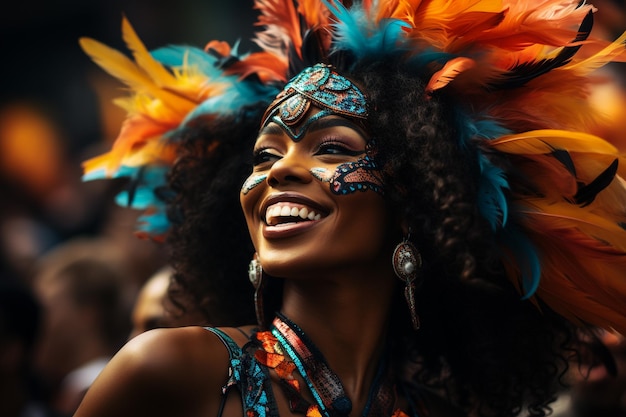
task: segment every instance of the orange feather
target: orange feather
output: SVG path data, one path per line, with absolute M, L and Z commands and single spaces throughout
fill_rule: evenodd
M 435 73 L 431 78 L 425 89 L 426 94 L 430 94 L 435 91 L 444 87 L 454 80 L 457 75 L 474 66 L 474 61 L 468 58 L 460 57 L 447 61 L 443 68 Z
M 265 29 L 257 33 L 255 42 L 265 50 L 273 53 L 278 56 L 287 56 L 287 52 L 290 45 L 300 54 L 302 42 L 301 31 L 298 15 L 295 8 L 293 0 L 256 0 L 253 6 L 261 12 L 255 26 L 261 26 Z

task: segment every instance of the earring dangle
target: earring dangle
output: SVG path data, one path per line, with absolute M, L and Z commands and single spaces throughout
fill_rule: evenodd
M 255 289 L 254 298 L 256 318 L 257 318 L 257 322 L 261 328 L 265 328 L 264 312 L 263 305 L 263 298 L 262 296 L 264 284 L 262 267 L 258 259 L 257 253 L 255 253 L 253 259 L 250 261 L 248 271 L 249 279 Z
M 416 282 L 420 270 L 422 266 L 422 259 L 419 250 L 409 241 L 407 237 L 400 243 L 395 248 L 392 261 L 395 274 L 399 279 L 405 283 L 404 293 L 411 315 L 412 323 L 415 330 L 420 329 L 420 321 L 416 310 L 415 293 L 416 285 L 422 282 Z

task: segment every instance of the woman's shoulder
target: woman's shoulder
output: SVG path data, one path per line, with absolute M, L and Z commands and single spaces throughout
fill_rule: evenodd
M 162 415 L 216 415 L 221 398 L 221 389 L 228 379 L 229 354 L 222 341 L 217 334 L 202 327 L 191 326 L 187 327 L 151 330 L 133 338 L 115 355 L 93 384 L 76 414 L 75 417 L 128 416 L 148 415 L 155 417 Z M 239 344 L 245 343 L 245 336 L 233 329 L 221 329 Z

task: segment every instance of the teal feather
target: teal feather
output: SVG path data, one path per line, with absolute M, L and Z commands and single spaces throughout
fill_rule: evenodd
M 500 230 L 498 237 L 501 243 L 510 250 L 515 259 L 510 259 L 510 255 L 505 256 L 512 262 L 516 264 L 520 270 L 522 278 L 522 289 L 524 293 L 522 297 L 523 300 L 530 298 L 537 290 L 539 286 L 541 273 L 541 266 L 539 256 L 536 249 L 527 236 L 516 228 L 510 224 L 505 228 Z
M 164 166 L 150 165 L 152 166 L 135 167 L 121 166 L 114 176 L 117 177 L 129 177 L 129 183 L 127 189 L 117 194 L 115 198 L 116 203 L 120 206 L 144 211 L 150 209 L 148 214 L 144 213 L 138 220 L 138 229 L 153 236 L 157 236 L 166 232 L 169 228 L 170 224 L 167 214 L 167 202 L 159 196 L 158 191 L 166 187 L 167 181 L 166 177 L 169 170 L 169 166 Z
M 478 207 L 481 214 L 489 223 L 494 232 L 499 227 L 506 226 L 508 214 L 508 205 L 504 190 L 508 189 L 509 185 L 503 170 L 491 163 L 485 155 L 480 154 L 479 158 L 480 176 L 478 194 Z
M 223 70 L 217 67 L 220 59 L 212 55 L 199 48 L 187 46 L 176 46 L 172 45 L 151 51 L 151 55 L 162 64 L 169 67 L 179 67 L 184 64 L 196 67 L 199 72 L 211 78 L 218 78 L 223 75 Z
M 355 4 L 349 9 L 338 2 L 323 1 L 336 18 L 337 23 L 333 24 L 334 32 L 334 41 L 332 47 L 332 52 L 347 50 L 354 54 L 359 59 L 368 56 L 375 56 L 379 57 L 391 51 L 397 53 L 402 50 L 402 43 L 405 39 L 404 28 L 410 28 L 409 24 L 397 19 L 385 19 L 380 21 L 377 28 L 366 24 L 369 20 L 361 4 Z
M 273 100 L 273 98 L 281 91 L 275 86 L 265 85 L 239 80 L 235 77 L 231 77 L 227 80 L 232 83 L 232 87 L 227 89 L 222 95 L 209 98 L 195 108 L 185 119 L 181 125 L 182 128 L 190 121 L 200 116 L 209 114 L 220 115 L 231 115 L 240 111 L 244 108 L 258 103 L 264 103 L 265 106 Z

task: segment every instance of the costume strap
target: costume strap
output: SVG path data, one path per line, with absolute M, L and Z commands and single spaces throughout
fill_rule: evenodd
M 321 415 L 330 417 L 351 415 L 352 407 L 352 402 L 345 393 L 343 385 L 336 374 L 331 370 L 321 352 L 299 327 L 282 314 L 277 313 L 272 325 L 271 332 L 283 350 L 287 354 L 306 383 L 317 404 Z M 384 354 L 382 358 L 368 396 L 368 400 L 362 414 L 364 416 L 391 416 L 396 400 L 395 384 L 390 377 L 388 363 L 388 355 Z
M 217 328 L 205 327 L 205 329 L 214 333 L 223 343 L 229 354 L 229 379 L 222 389 L 223 394 L 222 407 L 229 389 L 235 385 L 239 389 L 242 400 L 244 415 L 263 417 L 278 417 L 278 412 L 271 385 L 271 381 L 267 369 L 259 364 L 252 353 L 258 348 L 254 343 L 248 343 L 242 348 L 225 332 Z

